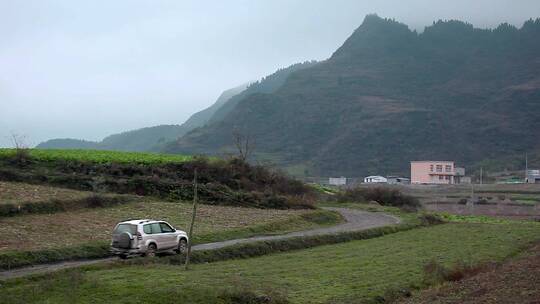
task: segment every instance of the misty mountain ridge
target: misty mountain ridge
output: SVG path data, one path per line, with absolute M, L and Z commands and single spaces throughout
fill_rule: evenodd
M 59 139 L 52 139 L 38 144 L 35 148 L 46 149 L 82 149 L 105 150 L 130 151 L 151 152 L 157 152 L 161 150 L 164 144 L 181 136 L 187 133 L 188 129 L 181 125 L 160 125 L 158 126 L 148 127 L 124 132 L 107 136 L 101 141 L 89 141 L 69 138 Z
M 478 162 L 539 148 L 538 133 L 540 126 L 540 19 L 526 21 L 520 29 L 504 23 L 494 29 L 478 29 L 467 23 L 455 20 L 435 22 L 421 33 L 413 32 L 404 24 L 369 14 L 362 24 L 328 60 L 291 73 L 275 92 L 261 92 L 245 96 L 221 121 L 216 121 L 190 132 L 165 148 L 167 152 L 199 154 L 217 154 L 234 150 L 232 139 L 233 130 L 240 130 L 257 140 L 255 158 L 270 160 L 298 175 L 337 175 L 360 176 L 370 174 L 407 174 L 410 160 L 429 159 L 450 159 L 469 167 Z
M 106 137 L 100 142 L 69 138 L 59 139 L 52 139 L 38 144 L 35 148 L 48 149 L 84 149 L 107 150 L 129 151 L 152 152 L 158 152 L 162 150 L 166 143 L 173 141 L 194 129 L 205 125 L 211 119 L 215 112 L 234 96 L 245 90 L 248 84 L 243 85 L 224 91 L 212 105 L 192 115 L 181 125 L 161 125 L 133 130 L 111 135 Z
M 86 149 L 107 150 L 130 151 L 159 152 L 166 148 L 167 144 L 174 141 L 194 129 L 205 126 L 206 124 L 220 121 L 235 107 L 240 100 L 252 94 L 259 93 L 271 93 L 278 89 L 292 72 L 306 68 L 316 64 L 316 61 L 306 61 L 306 62 L 294 64 L 288 67 L 279 69 L 272 74 L 262 78 L 261 80 L 241 85 L 224 91 L 212 105 L 194 114 L 181 125 L 163 125 L 138 129 L 111 135 L 99 142 L 68 138 L 62 139 L 51 139 L 36 146 L 36 148 L 49 149 Z

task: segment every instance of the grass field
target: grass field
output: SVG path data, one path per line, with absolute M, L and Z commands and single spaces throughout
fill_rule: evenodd
M 74 150 L 68 149 L 64 150 L 60 149 L 29 149 L 28 151 L 31 157 L 39 161 L 49 161 L 68 160 L 98 163 L 125 163 L 148 164 L 171 163 L 181 163 L 192 160 L 193 156 L 164 154 L 151 153 L 133 152 L 107 151 L 97 150 Z M 9 157 L 15 155 L 16 149 L 0 149 L 0 158 L 5 157 Z
M 91 192 L 80 191 L 56 187 L 40 185 L 35 185 L 23 183 L 9 182 L 0 181 L 0 204 L 10 204 L 28 202 L 37 202 L 46 201 L 53 199 L 61 198 L 63 200 L 71 200 L 80 199 L 92 195 Z
M 401 232 L 377 238 L 249 259 L 194 265 L 192 271 L 186 272 L 180 267 L 163 265 L 129 266 L 111 269 L 100 269 L 74 270 L 38 279 L 22 279 L 5 283 L 0 289 L 3 295 L 0 302 L 7 303 L 71 303 L 75 298 L 80 303 L 125 303 L 130 302 L 161 303 L 219 303 L 218 298 L 224 294 L 237 291 L 241 293 L 249 290 L 259 294 L 278 294 L 286 296 L 293 303 L 369 303 L 390 290 L 423 287 L 423 266 L 431 260 L 435 260 L 445 265 L 451 265 L 459 261 L 474 263 L 490 261 L 499 261 L 514 254 L 538 238 L 540 227 L 537 223 L 525 224 L 487 224 L 453 223 Z
M 27 215 L 7 218 L 0 218 L 0 252 L 7 251 L 35 250 L 56 248 L 84 244 L 109 242 L 111 232 L 117 222 L 131 218 L 151 218 L 167 220 L 176 228 L 186 230 L 191 216 L 192 208 L 190 203 L 147 202 L 136 202 L 109 208 L 103 208 L 80 210 L 50 214 Z M 317 215 L 324 215 L 327 211 L 301 210 L 278 210 L 200 205 L 197 215 L 194 242 L 214 241 L 233 237 L 272 233 L 294 230 L 301 230 L 317 226 Z M 340 219 L 335 218 L 325 224 L 332 224 Z

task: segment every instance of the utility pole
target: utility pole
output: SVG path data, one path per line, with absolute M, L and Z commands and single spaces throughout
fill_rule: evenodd
M 481 166 L 480 171 L 480 183 L 482 186 L 483 182 L 483 169 Z
M 527 182 L 528 176 L 528 156 L 526 152 L 525 154 L 525 181 L 527 184 L 528 180 Z
M 193 184 L 194 188 L 193 205 L 192 217 L 188 234 L 188 246 L 186 255 L 185 266 L 185 270 L 189 270 L 189 263 L 191 251 L 192 241 L 192 239 L 194 224 L 196 217 L 197 207 L 198 195 L 197 186 L 198 188 L 197 179 L 197 168 L 195 168 L 194 171 L 194 177 Z

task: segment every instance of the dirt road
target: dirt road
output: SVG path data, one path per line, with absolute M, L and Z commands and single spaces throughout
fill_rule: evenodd
M 395 224 L 397 224 L 401 221 L 397 218 L 387 214 L 368 212 L 345 208 L 329 208 L 323 209 L 332 210 L 338 212 L 345 218 L 346 222 L 335 226 L 295 232 L 281 235 L 263 236 L 259 236 L 241 239 L 237 239 L 219 242 L 195 245 L 192 249 L 195 251 L 216 249 L 237 244 L 261 241 L 276 240 L 302 236 L 308 236 L 332 234 L 343 232 L 359 231 L 367 229 Z M 110 262 L 118 259 L 112 257 L 110 258 L 88 260 L 68 261 L 51 264 L 44 264 L 10 270 L 0 272 L 0 280 L 3 280 L 20 277 L 27 275 L 36 274 L 87 265 Z

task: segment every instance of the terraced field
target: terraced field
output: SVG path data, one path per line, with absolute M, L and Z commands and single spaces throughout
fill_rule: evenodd
M 144 201 L 108 208 L 101 208 L 80 210 L 50 214 L 38 214 L 4 218 L 0 218 L 0 253 L 4 251 L 39 250 L 86 244 L 107 243 L 111 232 L 117 222 L 132 218 L 150 218 L 167 220 L 178 229 L 187 229 L 191 216 L 192 208 L 189 203 L 175 203 L 148 201 Z M 273 230 L 282 231 L 309 228 L 317 225 L 300 217 L 320 211 L 306 210 L 279 210 L 200 205 L 198 211 L 195 229 L 197 242 L 226 239 L 229 234 L 238 234 L 240 230 L 255 226 L 268 231 L 259 231 L 263 234 L 272 232 L 271 226 L 264 229 L 259 227 L 278 222 L 283 225 L 274 225 Z
M 0 204 L 12 204 L 28 202 L 41 202 L 53 199 L 72 200 L 79 199 L 93 195 L 90 192 L 67 189 L 42 185 L 37 185 L 22 183 L 0 181 Z
M 69 303 L 75 297 L 79 303 L 121 303 L 128 298 L 132 301 L 152 303 L 237 303 L 232 299 L 247 298 L 256 299 L 263 295 L 276 303 L 365 303 L 380 303 L 405 290 L 413 290 L 428 286 L 423 269 L 427 263 L 434 260 L 448 267 L 459 262 L 475 264 L 491 261 L 499 261 L 515 254 L 538 238 L 540 227 L 538 223 L 489 224 L 455 223 L 411 230 L 376 238 L 254 258 L 196 265 L 188 273 L 181 267 L 168 265 L 126 266 L 109 269 L 100 268 L 74 269 L 64 272 L 46 275 L 40 279 L 21 279 L 5 283 L 0 290 L 5 295 L 0 301 L 6 303 Z M 133 293 L 134 288 L 147 292 Z M 134 282 L 129 278 L 141 278 Z

